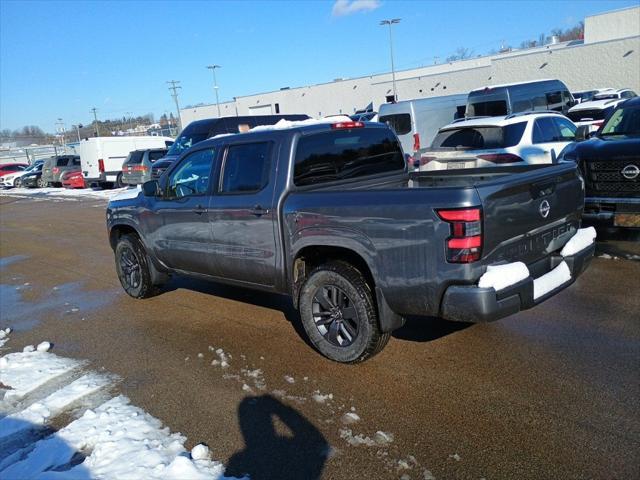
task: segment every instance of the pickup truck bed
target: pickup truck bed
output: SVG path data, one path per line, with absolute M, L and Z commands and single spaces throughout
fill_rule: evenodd
M 144 195 L 110 202 L 107 212 L 107 222 L 123 288 L 134 297 L 144 296 L 168 274 L 183 274 L 291 295 L 312 343 L 327 357 L 344 362 L 362 361 L 379 351 L 407 315 L 436 316 L 465 321 L 492 321 L 537 304 L 571 283 L 584 269 L 593 252 L 592 246 L 565 258 L 558 252 L 579 229 L 584 195 L 583 182 L 574 163 L 431 173 L 407 174 L 402 153 L 394 134 L 384 125 L 352 123 L 313 125 L 235 135 L 207 141 L 186 152 L 159 180 L 143 185 Z M 493 288 L 480 288 L 476 285 L 489 266 L 508 264 L 522 262 L 530 275 L 498 292 Z M 563 281 L 541 297 L 534 297 L 534 280 L 562 265 Z M 127 283 L 128 265 L 121 265 L 135 256 L 150 289 Z M 188 170 L 205 153 L 211 159 L 195 173 Z M 259 176 L 262 180 L 258 188 L 249 188 Z M 246 169 L 238 169 L 237 161 L 247 161 Z M 193 181 L 188 191 L 182 186 Z

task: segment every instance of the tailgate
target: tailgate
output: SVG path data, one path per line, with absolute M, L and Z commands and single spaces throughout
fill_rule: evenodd
M 483 258 L 487 261 L 520 261 L 531 263 L 562 247 L 579 227 L 584 201 L 583 184 L 576 165 L 571 163 L 550 166 L 503 177 L 484 183 L 475 185 L 483 205 Z

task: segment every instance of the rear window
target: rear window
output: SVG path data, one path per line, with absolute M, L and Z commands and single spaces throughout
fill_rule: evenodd
M 301 137 L 298 143 L 295 161 L 294 178 L 294 183 L 299 186 L 324 183 L 337 180 L 358 178 L 369 175 L 395 171 L 403 171 L 405 163 L 399 143 L 390 130 L 377 128 L 366 128 L 326 132 Z
M 395 114 L 391 115 L 387 115 L 379 117 L 379 122 L 385 123 L 398 135 L 404 135 L 411 132 L 411 118 L 410 114 Z
M 605 109 L 600 109 L 580 110 L 567 113 L 567 116 L 574 122 L 586 121 L 591 120 L 602 120 L 613 110 L 613 106 Z
M 475 149 L 487 149 L 511 147 L 517 145 L 520 141 L 526 127 L 527 122 L 521 122 L 501 127 L 496 126 L 478 127 L 462 127 L 439 132 L 434 139 L 432 143 L 432 148 L 452 148 Z
M 132 153 L 131 151 L 129 158 L 127 162 L 129 164 L 140 164 L 142 161 L 144 155 L 144 151 L 133 151 Z
M 67 157 L 61 157 L 57 159 L 56 166 L 60 167 L 64 167 L 69 165 L 69 160 L 71 160 Z

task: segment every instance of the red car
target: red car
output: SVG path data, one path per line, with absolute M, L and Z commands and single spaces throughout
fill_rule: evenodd
M 23 170 L 29 166 L 28 164 L 18 163 L 7 163 L 5 164 L 1 164 L 0 167 L 0 177 L 1 177 L 7 174 L 12 173 Z
M 81 171 L 70 171 L 64 173 L 61 178 L 62 186 L 65 188 L 86 188 L 86 187 L 83 175 Z

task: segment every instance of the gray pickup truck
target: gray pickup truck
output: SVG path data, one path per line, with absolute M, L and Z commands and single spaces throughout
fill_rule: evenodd
M 584 184 L 575 163 L 435 172 L 408 173 L 398 138 L 385 124 L 341 122 L 256 131 L 206 140 L 186 151 L 158 180 L 151 180 L 124 197 L 112 199 L 107 209 L 108 238 L 115 253 L 117 273 L 125 291 L 135 299 L 151 296 L 173 273 L 290 295 L 312 344 L 325 356 L 339 362 L 359 362 L 379 352 L 407 316 L 435 316 L 467 322 L 491 321 L 533 307 L 569 285 L 584 270 L 594 251 L 593 243 L 568 256 L 560 251 L 579 229 L 584 196 Z M 499 285 L 477 285 L 485 273 L 499 265 L 507 267 Z M 519 265 L 526 273 L 509 280 L 509 265 Z

